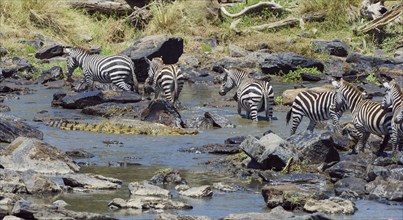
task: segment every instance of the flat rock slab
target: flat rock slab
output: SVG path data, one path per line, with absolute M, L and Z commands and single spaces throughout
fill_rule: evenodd
M 171 194 L 170 194 L 169 190 L 164 189 L 160 187 L 156 186 L 150 184 L 145 181 L 141 182 L 131 182 L 128 187 L 130 192 L 130 195 L 135 196 L 151 196 L 164 197 L 168 198 Z
M 56 148 L 40 140 L 34 138 L 18 137 L 1 152 L 0 157 L 1 164 L 5 169 L 17 171 L 23 171 L 32 170 L 38 173 L 57 174 L 73 173 L 79 171 L 79 166 L 74 163 L 72 159 L 67 156 L 67 155 Z
M 78 187 L 86 189 L 103 190 L 113 189 L 117 189 L 121 187 L 122 181 L 121 181 L 117 179 L 104 177 L 99 175 L 83 174 L 67 174 L 62 177 L 63 181 L 66 186 L 69 186 L 74 188 Z
M 304 210 L 310 212 L 321 212 L 329 214 L 354 214 L 354 213 L 357 209 L 354 203 L 348 200 L 343 199 L 338 197 L 333 197 L 328 199 L 322 200 L 318 200 L 310 199 L 306 202 L 304 206 Z
M 107 205 L 111 208 L 119 209 L 126 208 L 144 210 L 155 210 L 182 209 L 190 209 L 194 208 L 192 206 L 182 202 L 178 201 L 174 201 L 167 198 L 156 197 L 150 196 L 137 196 L 134 198 L 132 198 L 126 201 L 126 200 L 119 198 L 115 198 Z
M 182 191 L 183 190 L 179 190 L 178 192 L 180 195 L 192 197 L 197 198 L 208 197 L 212 197 L 213 193 L 211 186 L 207 185 L 203 185 L 205 186 L 193 187 L 192 187 Z

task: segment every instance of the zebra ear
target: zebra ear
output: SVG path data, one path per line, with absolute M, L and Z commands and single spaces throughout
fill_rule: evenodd
M 388 82 L 383 82 L 383 86 L 387 89 L 390 89 L 390 86 Z
M 65 54 L 69 54 L 71 51 L 71 49 L 69 48 L 64 48 L 63 51 Z
M 338 82 L 334 80 L 333 79 L 332 84 L 335 88 L 339 88 L 340 87 L 339 82 Z

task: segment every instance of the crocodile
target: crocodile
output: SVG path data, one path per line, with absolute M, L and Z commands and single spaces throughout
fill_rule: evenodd
M 198 134 L 198 130 L 193 130 L 181 128 L 176 128 L 157 123 L 152 123 L 138 120 L 130 119 L 113 119 L 94 122 L 77 121 L 73 120 L 60 119 L 56 120 L 51 120 L 46 123 L 47 126 L 59 128 L 64 130 L 83 131 L 102 133 L 119 134 L 146 135 L 160 135 L 164 136 L 173 135 L 194 135 Z

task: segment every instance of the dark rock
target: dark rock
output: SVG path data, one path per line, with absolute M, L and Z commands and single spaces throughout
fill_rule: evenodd
M 316 67 L 321 73 L 324 69 L 324 65 L 318 60 L 313 59 L 301 56 L 297 54 L 289 52 L 284 52 L 280 53 L 275 53 L 265 57 L 264 61 L 260 63 L 261 68 L 263 73 L 268 74 L 274 74 L 279 75 L 286 74 L 290 71 L 293 71 L 299 68 L 311 68 Z
M 296 184 L 286 184 L 284 185 L 265 185 L 262 189 L 262 195 L 266 204 L 267 208 L 274 208 L 278 206 L 282 206 L 285 210 L 292 210 L 298 208 L 300 208 L 304 206 L 308 199 L 325 199 L 329 197 L 321 190 L 318 185 L 314 191 L 312 188 L 308 189 L 301 187 Z
M 233 144 L 238 145 L 240 144 L 245 140 L 246 136 L 235 136 L 237 137 L 232 137 L 228 138 L 223 142 L 226 144 Z
M 263 181 L 268 182 L 272 185 L 280 185 L 291 184 L 289 183 L 300 185 L 300 186 L 305 188 L 306 189 L 317 189 L 319 185 L 320 186 L 325 189 L 327 184 L 326 181 L 326 176 L 319 174 L 308 173 L 300 174 L 282 174 L 274 173 L 274 174 L 266 176 L 265 174 L 261 175 Z
M 67 93 L 63 91 L 59 91 L 53 94 L 53 101 L 52 99 L 51 105 L 52 107 L 59 106 L 63 103 L 62 101 L 64 97 L 66 97 Z
M 266 170 L 267 169 L 281 170 L 286 164 L 289 159 L 297 156 L 290 147 L 289 143 L 280 137 L 275 134 L 269 134 L 264 136 L 259 140 L 252 136 L 248 136 L 239 146 L 248 156 L 252 158 L 252 163 L 255 162 L 259 165 L 260 169 Z
M 8 51 L 6 49 L 2 48 L 0 48 L 0 57 L 3 57 L 7 55 L 8 53 Z
M 29 72 L 33 72 L 33 67 L 31 63 L 26 59 L 25 58 L 13 57 L 12 59 L 12 63 L 15 64 L 18 72 L 25 72 L 23 71 Z
M 58 56 L 62 56 L 64 53 L 63 49 L 65 48 L 61 45 L 57 44 L 50 44 L 52 45 L 48 45 L 39 50 L 35 55 L 35 58 L 40 59 L 47 59 Z
M 373 67 L 380 66 L 387 64 L 401 64 L 401 61 L 393 59 L 394 58 L 381 58 L 377 57 L 367 56 L 361 54 L 355 53 L 350 53 L 347 57 L 346 62 L 353 63 L 363 63 Z
M 344 62 L 342 59 L 335 57 L 331 57 L 329 60 L 325 61 L 325 71 L 324 71 L 327 75 L 335 77 L 343 77 L 343 76 L 345 72 L 346 65 L 348 66 L 349 64 Z
M 42 41 L 38 40 L 20 40 L 16 42 L 24 44 L 26 44 L 30 45 L 36 49 L 40 49 L 44 44 Z
M 93 106 L 104 102 L 104 97 L 103 99 L 104 94 L 100 91 L 88 91 L 90 92 L 85 92 L 79 93 L 73 96 L 66 96 L 62 98 L 61 105 L 63 108 L 72 109 L 79 109 L 83 108 L 87 106 Z
M 390 170 L 390 174 L 389 178 L 392 179 L 396 180 L 403 181 L 403 168 L 394 168 L 396 169 L 392 169 Z
M 219 154 L 235 154 L 240 152 L 241 151 L 239 147 L 233 145 L 227 144 L 208 144 L 200 147 L 196 147 L 184 148 L 179 149 L 179 151 L 184 152 L 200 153 Z
M 301 77 L 303 81 L 316 82 L 322 80 L 322 76 L 320 75 L 308 72 L 302 72 L 301 75 Z
M 340 161 L 335 165 L 329 168 L 325 171 L 329 176 L 336 180 L 345 178 L 350 177 L 354 177 L 363 179 L 366 178 L 366 166 L 362 164 L 356 162 L 348 161 Z
M 312 133 L 309 131 L 304 131 L 304 132 L 293 135 L 286 140 L 295 145 L 301 160 L 307 160 L 314 164 L 318 164 L 324 162 L 328 163 L 334 161 L 340 161 L 339 152 L 335 149 L 335 145 L 332 137 L 333 133 L 332 132 L 316 133 Z
M 314 52 L 319 53 L 326 53 L 332 55 L 341 57 L 345 57 L 347 56 L 349 52 L 348 47 L 346 43 L 340 40 L 335 39 L 335 40 L 328 41 L 324 41 L 316 40 L 312 41 L 312 44 Z
M 62 79 L 63 80 L 50 81 L 44 84 L 44 86 L 48 89 L 61 89 L 66 86 L 69 86 L 70 84 L 64 80 Z
M 167 101 L 163 99 L 156 99 L 152 101 L 151 102 L 147 108 L 141 113 L 141 120 L 146 121 L 159 123 L 164 124 L 168 126 L 175 127 L 184 127 L 184 124 L 182 120 L 181 116 L 174 106 L 170 103 Z
M 99 175 L 83 174 L 67 174 L 62 177 L 62 178 L 65 185 L 68 186 L 75 188 L 94 189 L 98 190 L 102 190 L 117 189 L 121 187 L 122 181 L 121 181 L 117 179 L 105 177 Z
M 201 62 L 200 61 L 198 58 L 192 55 L 187 55 L 185 54 L 180 57 L 179 61 L 181 65 L 186 66 L 193 68 L 197 68 L 200 67 Z M 186 70 L 185 72 L 187 72 Z
M 137 78 L 140 82 L 144 82 L 148 75 L 148 65 L 144 58 L 145 56 L 149 59 L 156 57 L 162 57 L 165 64 L 174 64 L 178 62 L 179 58 L 183 52 L 183 47 L 184 47 L 182 38 L 163 35 L 155 35 L 151 36 L 140 37 L 134 41 L 133 46 L 121 52 L 121 54 L 128 56 L 133 60 L 135 66 Z
M 107 92 L 103 92 L 104 96 L 103 97 L 105 100 L 105 102 L 126 103 L 134 103 L 142 101 L 142 96 L 138 94 L 139 93 L 125 91 L 121 92 L 105 91 Z
M 95 155 L 86 151 L 80 150 L 75 150 L 73 151 L 66 151 L 66 155 L 70 156 L 68 157 L 77 158 L 91 158 L 95 157 Z
M 248 69 L 256 68 L 256 66 L 257 66 L 255 62 L 247 59 L 239 58 L 227 57 L 225 57 L 217 61 L 212 64 L 212 70 L 216 72 L 222 73 L 223 71 L 223 69 L 221 68 L 236 67 Z
M 393 180 L 385 181 L 382 177 L 378 177 L 373 181 L 367 184 L 366 188 L 369 192 L 369 197 L 372 199 L 380 200 L 381 201 L 385 200 L 392 201 L 397 201 L 402 202 L 403 200 L 403 181 Z
M 209 112 L 205 112 L 203 117 L 197 116 L 199 117 L 194 118 L 189 122 L 187 124 L 189 128 L 200 128 L 207 129 L 215 127 L 221 128 L 228 127 L 234 128 L 236 126 L 235 125 L 231 123 L 228 119 L 215 113 Z
M 43 133 L 40 131 L 21 121 L 12 120 L 3 118 L 0 118 L 0 142 L 5 142 L 10 143 L 20 136 L 25 137 L 30 137 L 34 138 L 43 139 Z
M 62 80 L 64 77 L 63 71 L 61 67 L 59 66 L 55 66 L 47 70 L 43 70 L 42 73 L 43 80 L 42 80 L 41 84 L 44 84 L 51 81 Z
M 386 179 L 387 178 L 391 175 L 391 171 L 388 168 L 381 166 L 368 165 L 367 168 L 367 178 L 365 178 L 369 181 L 373 181 L 374 180 L 379 176 L 380 176 Z
M 353 177 L 349 177 L 338 180 L 334 185 L 335 193 L 336 195 L 344 198 L 345 196 L 349 198 L 349 195 L 357 195 L 358 197 L 354 199 L 363 198 L 366 194 L 365 186 L 367 183 L 364 179 Z
M 180 175 L 179 171 L 175 170 L 167 170 L 169 171 L 160 172 L 153 176 L 149 181 L 149 183 L 157 185 L 168 184 L 187 184 L 187 181 Z
M 231 57 L 245 57 L 249 52 L 245 49 L 236 45 L 232 44 L 230 44 L 229 47 L 229 53 Z
M 212 48 L 216 48 L 218 45 L 218 40 L 213 38 L 199 38 L 194 40 L 197 40 L 195 41 L 201 42 L 207 44 Z

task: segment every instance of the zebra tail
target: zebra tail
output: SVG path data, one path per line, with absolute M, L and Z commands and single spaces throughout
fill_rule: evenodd
M 173 99 L 174 98 L 173 102 L 175 103 L 178 98 L 179 98 L 179 94 L 177 93 L 179 93 L 178 84 L 177 76 L 178 76 L 180 69 L 177 70 L 178 72 L 175 72 L 174 77 L 174 84 L 175 82 L 174 89 L 174 95 Z M 174 69 L 175 71 L 176 71 L 176 69 Z
M 286 119 L 286 124 L 287 126 L 291 118 L 292 112 L 292 108 L 289 108 L 291 109 L 287 112 Z
M 264 104 L 265 112 L 266 117 L 268 117 L 269 105 L 269 98 L 267 92 L 268 94 L 269 90 L 270 89 L 264 88 L 265 92 L 263 92 L 264 99 L 265 105 Z

